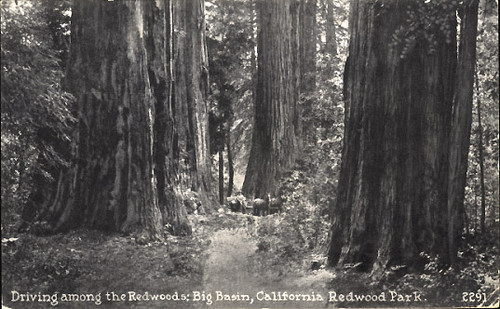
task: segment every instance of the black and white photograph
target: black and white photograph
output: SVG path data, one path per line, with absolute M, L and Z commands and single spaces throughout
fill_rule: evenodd
M 1 309 L 61 308 L 222 309 L 385 308 L 496 308 L 500 305 L 499 124 L 499 57 L 498 0 L 1 0 Z

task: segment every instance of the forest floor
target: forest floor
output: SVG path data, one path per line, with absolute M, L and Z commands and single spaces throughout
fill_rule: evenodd
M 451 273 L 439 271 L 434 274 L 394 274 L 376 282 L 370 281 L 369 274 L 356 272 L 351 269 L 331 269 L 324 267 L 324 260 L 315 256 L 305 256 L 297 263 L 290 263 L 284 255 L 277 255 L 259 235 L 259 225 L 275 222 L 278 215 L 264 217 L 221 212 L 213 215 L 190 215 L 194 235 L 183 237 L 167 236 L 165 241 L 160 243 L 139 244 L 131 237 L 86 230 L 77 230 L 69 233 L 42 237 L 26 234 L 2 234 L 2 305 L 8 308 L 96 308 L 102 306 L 109 308 L 311 308 L 338 307 L 392 307 L 473 306 L 483 303 L 483 298 L 489 298 L 488 303 L 498 296 L 498 276 L 497 249 L 493 248 L 476 261 L 477 255 L 472 261 L 472 270 Z

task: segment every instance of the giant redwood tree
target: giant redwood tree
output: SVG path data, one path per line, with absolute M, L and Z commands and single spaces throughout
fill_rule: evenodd
M 203 207 L 210 205 L 210 200 L 215 200 L 212 194 L 212 178 L 210 168 L 208 113 L 208 93 L 209 89 L 208 78 L 208 58 L 205 33 L 205 13 L 204 0 L 174 0 L 174 59 L 175 63 L 174 72 L 175 77 L 174 88 L 174 112 L 178 121 L 178 154 L 181 160 L 180 165 L 182 169 L 181 178 L 182 188 L 198 192 Z
M 300 54 L 298 49 L 299 27 L 299 4 L 295 1 L 281 0 L 257 1 L 258 21 L 258 33 L 257 42 L 258 60 L 255 107 L 255 121 L 250 156 L 245 179 L 242 190 L 246 195 L 263 196 L 276 190 L 276 182 L 283 170 L 291 166 L 294 161 L 299 140 L 300 124 L 300 107 L 298 103 L 299 87 L 299 58 Z
M 176 171 L 177 127 L 172 99 L 172 39 L 173 35 L 172 6 L 169 0 L 156 1 L 75 1 L 72 10 L 71 34 L 72 38 L 68 76 L 68 87 L 77 99 L 78 124 L 72 165 L 59 182 L 58 191 L 50 209 L 52 225 L 56 231 L 80 226 L 127 232 L 138 232 L 146 238 L 160 238 L 163 225 L 169 223 L 177 234 L 191 232 L 175 188 Z
M 352 0 L 350 8 L 350 31 L 349 64 L 346 68 L 346 125 L 337 200 L 332 206 L 333 215 L 328 255 L 330 264 L 359 263 L 361 269 L 379 271 L 394 263 L 411 264 L 418 260 L 420 251 L 441 257 L 442 261 L 452 263 L 457 252 L 456 238 L 461 232 L 459 220 L 459 204 L 463 202 L 463 181 L 451 178 L 464 176 L 462 167 L 466 145 L 462 141 L 468 132 L 451 133 L 470 121 L 456 113 L 467 113 L 468 104 L 460 103 L 453 108 L 453 103 L 469 99 L 471 87 L 463 88 L 465 84 L 456 74 L 470 74 L 472 68 L 465 58 L 460 57 L 461 64 L 457 71 L 456 8 L 457 1 L 376 1 Z M 472 54 L 472 44 L 459 49 Z M 450 137 L 453 143 L 457 143 L 450 156 Z M 466 21 L 464 27 L 475 27 L 473 22 Z M 473 35 L 463 27 L 461 35 Z M 455 113 L 452 127 L 452 109 Z M 470 19 L 478 18 L 469 13 Z

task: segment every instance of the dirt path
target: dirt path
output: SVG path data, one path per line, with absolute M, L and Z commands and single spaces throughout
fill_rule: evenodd
M 206 291 L 214 291 L 218 290 L 228 293 L 241 292 L 248 292 L 257 288 L 262 284 L 256 274 L 252 258 L 256 252 L 257 246 L 256 241 L 249 236 L 246 231 L 241 229 L 232 230 L 225 229 L 216 232 L 211 238 L 211 244 L 208 251 L 208 258 L 205 264 L 203 280 Z
M 264 265 L 265 262 L 258 258 L 257 242 L 248 230 L 241 229 L 225 229 L 215 232 L 211 237 L 211 243 L 207 251 L 208 257 L 205 263 L 203 279 L 204 294 L 207 298 L 212 297 L 210 308 L 260 308 L 271 307 L 291 308 L 322 307 L 326 306 L 326 300 L 320 303 L 313 301 L 291 301 L 282 297 L 275 298 L 277 293 L 300 294 L 308 294 L 313 300 L 317 294 L 326 295 L 324 284 L 331 274 L 319 273 L 309 276 L 305 276 L 292 271 L 279 279 L 273 278 L 270 269 L 271 265 Z M 267 294 L 273 299 L 266 298 Z
M 324 287 L 331 274 L 326 271 L 311 271 L 305 267 L 280 264 L 271 251 L 265 246 L 259 246 L 260 239 L 255 234 L 266 219 L 240 214 L 222 214 L 213 216 L 193 216 L 193 225 L 197 228 L 191 237 L 170 236 L 165 242 L 138 245 L 132 237 L 103 233 L 98 231 L 80 230 L 68 233 L 42 237 L 27 234 L 19 236 L 2 248 L 3 265 L 8 272 L 3 274 L 2 291 L 5 296 L 2 300 L 8 308 L 48 308 L 53 306 L 46 302 L 13 300 L 8 296 L 12 291 L 27 292 L 58 297 L 59 305 L 65 308 L 96 308 L 101 305 L 108 308 L 138 308 L 145 309 L 156 308 L 187 309 L 248 308 L 322 308 L 327 302 L 311 302 L 268 299 L 279 293 L 326 294 Z M 60 296 L 68 293 L 79 295 L 91 295 L 88 299 L 65 301 Z M 187 299 L 173 299 L 176 294 L 187 294 Z M 158 297 L 151 295 L 172 295 L 171 299 Z M 107 294 L 119 296 L 108 299 Z

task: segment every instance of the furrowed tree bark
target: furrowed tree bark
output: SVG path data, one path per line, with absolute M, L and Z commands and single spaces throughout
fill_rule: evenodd
M 162 239 L 162 225 L 170 223 L 178 234 L 190 230 L 183 210 L 172 185 L 175 173 L 175 165 L 172 161 L 173 155 L 175 128 L 170 100 L 171 82 L 171 7 L 169 1 L 116 1 L 112 2 L 94 1 L 75 1 L 72 10 L 72 44 L 68 77 L 68 87 L 77 99 L 78 113 L 78 124 L 75 148 L 75 158 L 69 172 L 60 179 L 58 191 L 51 210 L 53 215 L 52 223 L 56 231 L 83 226 L 114 231 L 139 233 L 145 239 Z
M 418 3 L 410 1 L 376 1 L 352 0 L 350 8 L 350 30 L 349 63 L 346 67 L 346 117 L 345 133 L 337 200 L 331 205 L 333 214 L 328 255 L 330 265 L 359 263 L 359 268 L 377 273 L 394 263 L 415 264 L 421 251 L 446 257 L 451 253 L 447 249 L 447 207 L 448 151 L 452 101 L 454 92 L 456 63 L 456 22 L 453 11 L 438 12 L 450 30 L 448 35 L 436 29 L 429 29 L 436 40 L 429 40 L 423 35 L 416 35 L 398 43 L 394 38 L 396 29 L 406 29 L 408 17 L 405 13 L 410 9 L 416 11 Z
M 463 226 L 461 213 L 465 212 L 464 205 L 464 199 L 469 148 L 470 144 L 470 137 L 472 118 L 474 75 L 476 56 L 476 41 L 478 17 L 478 4 L 479 0 L 466 0 L 462 5 L 459 12 L 462 20 L 460 26 L 460 40 L 456 91 L 454 99 L 450 150 L 450 159 L 448 193 L 448 216 L 449 220 L 448 231 L 448 250 L 449 262 L 453 264 L 455 262 L 461 234 Z
M 210 159 L 209 144 L 208 111 L 208 60 L 205 36 L 204 1 L 198 0 L 174 0 L 174 24 L 175 28 L 174 39 L 175 81 L 174 85 L 175 95 L 175 114 L 179 124 L 178 137 L 179 152 L 183 172 L 180 179 L 184 189 L 189 189 L 198 193 L 203 209 L 208 210 L 211 204 L 217 200 L 213 191 Z
M 257 80 L 255 110 L 255 122 L 252 140 L 252 146 L 245 179 L 242 190 L 245 195 L 263 197 L 269 193 L 273 194 L 276 189 L 276 183 L 284 169 L 291 167 L 294 162 L 298 145 L 297 134 L 300 130 L 300 109 L 298 103 L 298 84 L 299 78 L 297 64 L 298 54 L 298 5 L 294 2 L 285 0 L 257 1 L 259 33 L 257 42 L 258 58 Z
M 173 9 L 171 1 L 163 1 L 157 2 L 158 8 L 149 1 L 146 4 L 148 14 L 146 14 L 146 46 L 148 53 L 148 75 L 153 94 L 155 111 L 154 134 L 154 147 L 155 173 L 157 181 L 159 206 L 163 216 L 164 223 L 168 224 L 170 232 L 175 235 L 190 235 L 192 231 L 187 219 L 186 210 L 182 203 L 182 195 L 178 187 L 178 172 L 179 166 L 178 157 L 176 153 L 178 128 L 174 113 L 173 90 Z

